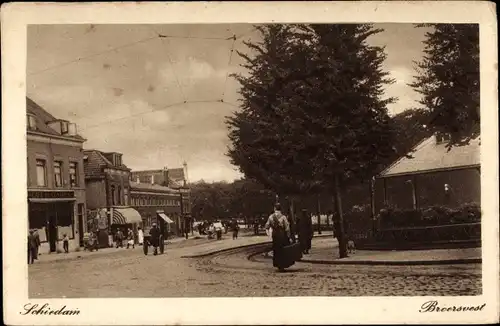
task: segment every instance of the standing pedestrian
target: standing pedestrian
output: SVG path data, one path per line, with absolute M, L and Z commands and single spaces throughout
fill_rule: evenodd
M 153 246 L 154 250 L 154 255 L 156 255 L 158 254 L 158 250 L 160 235 L 160 231 L 155 222 L 154 224 L 153 222 L 152 227 L 150 230 L 150 237 L 151 245 Z
M 233 219 L 231 223 L 231 227 L 233 235 L 233 240 L 238 238 L 239 227 L 238 223 L 236 219 Z
M 144 233 L 141 227 L 138 227 L 138 243 L 139 245 L 143 245 L 144 241 Z
M 38 231 L 38 229 L 34 229 L 34 233 L 33 234 L 35 238 L 36 247 L 35 250 L 36 252 L 35 257 L 36 261 L 38 259 L 39 251 L 41 243 L 40 238 Z
M 311 217 L 308 213 L 306 209 L 302 209 L 302 215 L 298 221 L 299 241 L 303 254 L 309 254 L 309 251 L 311 248 L 312 239 L 313 235 L 313 229 Z
M 118 228 L 115 236 L 116 246 L 116 248 L 120 248 L 119 247 L 123 248 L 123 240 L 124 236 L 122 231 Z
M 36 239 L 34 235 L 34 231 L 33 230 L 29 230 L 28 239 L 28 264 L 33 264 L 35 259 L 37 259 L 37 249 L 36 251 L 37 244 Z
M 63 234 L 63 248 L 65 253 L 69 253 L 69 239 L 67 235 L 68 234 Z
M 290 244 L 290 225 L 286 216 L 281 213 L 281 209 L 280 204 L 275 204 L 275 212 L 269 216 L 268 220 L 265 225 L 265 227 L 268 231 L 272 227 L 272 238 L 273 260 L 273 266 L 278 268 L 279 272 L 283 272 L 285 268 L 292 266 L 295 262 L 287 255 L 285 251 L 285 247 Z
M 133 250 L 135 248 L 134 237 L 133 231 L 129 228 L 127 234 L 127 248 L 128 250 L 131 244 Z

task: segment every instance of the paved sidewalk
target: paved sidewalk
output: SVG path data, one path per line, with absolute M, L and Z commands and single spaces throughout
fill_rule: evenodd
M 312 263 L 335 264 L 355 264 L 378 265 L 409 265 L 467 263 L 481 263 L 481 248 L 447 249 L 420 250 L 406 251 L 381 251 L 359 250 L 345 258 L 341 259 L 338 256 L 338 241 L 332 238 L 314 239 L 310 254 L 304 255 L 302 261 Z
M 126 245 L 124 248 L 117 248 L 113 247 L 109 248 L 102 248 L 97 251 L 89 252 L 91 251 L 84 251 L 82 247 L 79 251 L 72 251 L 68 253 L 49 253 L 51 254 L 44 253 L 38 256 L 38 260 L 34 263 L 41 262 L 39 263 L 47 262 L 67 260 L 77 259 L 81 259 L 85 258 L 119 253 L 127 251 L 138 251 L 142 252 L 143 248 L 139 245 L 135 245 L 135 248 L 126 249 Z M 205 243 L 211 241 L 203 237 L 193 236 L 191 234 L 187 240 L 183 237 L 178 237 L 169 239 L 165 242 L 167 249 L 173 249 L 194 246 Z

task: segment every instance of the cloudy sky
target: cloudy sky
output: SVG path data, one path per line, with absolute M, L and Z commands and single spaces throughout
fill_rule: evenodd
M 242 176 L 225 155 L 228 143 L 224 117 L 236 110 L 238 83 L 227 75 L 234 72 L 243 72 L 240 59 L 231 49 L 246 52 L 243 41 L 254 40 L 258 37 L 252 26 L 244 24 L 234 25 L 32 25 L 28 28 L 27 95 L 56 117 L 78 123 L 79 132 L 87 139 L 84 148 L 124 153 L 124 163 L 133 169 L 155 169 L 163 167 L 180 167 L 183 161 L 187 161 L 190 181 L 203 180 L 209 181 L 232 180 Z M 385 68 L 397 81 L 386 89 L 386 94 L 400 99 L 390 107 L 391 113 L 397 113 L 416 105 L 419 96 L 406 84 L 413 79 L 413 61 L 422 58 L 424 31 L 409 24 L 377 24 L 384 32 L 370 38 L 372 44 L 386 46 L 387 58 Z

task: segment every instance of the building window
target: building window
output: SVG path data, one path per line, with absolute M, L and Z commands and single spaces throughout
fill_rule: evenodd
M 61 121 L 61 133 L 62 135 L 66 135 L 68 132 L 68 122 L 66 121 Z
M 37 182 L 37 186 L 43 186 L 41 187 L 47 186 L 46 178 L 47 174 L 46 167 L 46 161 L 44 160 L 36 160 L 36 164 Z
M 77 175 L 78 171 L 77 167 L 77 163 L 73 162 L 70 162 L 69 165 L 69 176 L 70 186 L 73 187 L 77 187 L 78 185 L 78 179 Z
M 54 164 L 54 175 L 55 187 L 62 187 L 62 162 L 58 161 L 55 161 Z
M 117 194 L 118 198 L 117 201 L 118 205 L 122 205 L 123 204 L 122 199 L 122 195 L 121 186 L 118 186 L 118 190 Z
M 36 118 L 35 116 L 28 114 L 27 117 L 27 125 L 29 129 L 35 130 L 37 129 Z
M 115 186 L 111 186 L 111 197 L 113 207 L 115 204 L 116 206 Z
M 129 203 L 129 201 L 128 188 L 124 188 L 124 205 L 128 205 Z

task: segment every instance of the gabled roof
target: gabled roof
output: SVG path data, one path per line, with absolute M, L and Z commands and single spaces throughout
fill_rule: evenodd
M 115 168 L 125 170 L 130 170 L 128 167 L 122 164 L 121 166 L 114 166 L 103 154 L 103 152 L 96 150 L 84 150 L 84 172 L 86 178 L 98 177 L 102 177 L 102 168 Z
M 59 119 L 56 118 L 32 100 L 26 96 L 26 112 L 35 116 L 37 120 L 37 127 L 36 132 L 56 136 L 68 138 L 72 138 L 80 140 L 84 140 L 84 138 L 79 135 L 72 136 L 66 135 L 61 135 L 49 126 L 48 127 L 48 123 Z
M 471 140 L 468 145 L 453 146 L 449 151 L 446 143 L 441 143 L 437 144 L 435 136 L 431 136 L 415 146 L 413 150 L 408 153 L 412 158 L 404 156 L 380 173 L 379 177 L 389 177 L 401 175 L 423 173 L 444 170 L 449 170 L 480 166 L 480 137 Z

